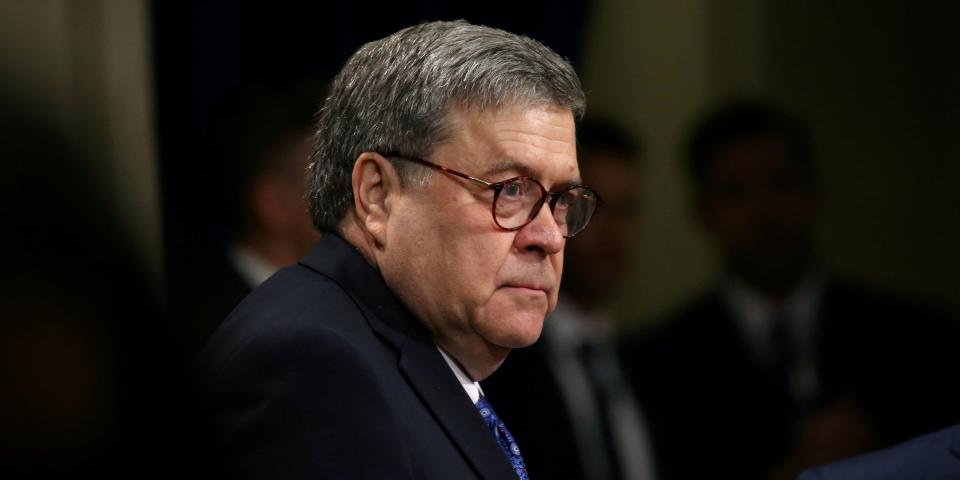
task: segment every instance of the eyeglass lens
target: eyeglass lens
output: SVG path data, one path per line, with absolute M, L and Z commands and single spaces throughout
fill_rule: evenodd
M 542 207 L 541 202 L 545 196 L 543 188 L 534 180 L 527 178 L 518 178 L 504 184 L 498 193 L 495 208 L 495 220 L 500 227 L 507 229 L 518 229 L 531 221 Z M 585 228 L 597 205 L 596 195 L 589 189 L 584 187 L 574 187 L 557 193 L 556 197 L 552 199 L 550 207 L 554 217 L 564 236 L 569 237 L 577 234 Z

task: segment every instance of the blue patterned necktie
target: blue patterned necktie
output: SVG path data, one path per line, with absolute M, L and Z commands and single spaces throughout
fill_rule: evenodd
M 527 470 L 518 446 L 513 437 L 507 429 L 503 421 L 499 419 L 492 406 L 485 396 L 480 396 L 476 406 L 481 416 L 493 434 L 499 446 L 510 462 L 520 480 L 529 480 Z

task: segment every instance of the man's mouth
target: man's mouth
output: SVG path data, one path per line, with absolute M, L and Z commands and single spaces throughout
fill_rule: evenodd
M 513 282 L 502 285 L 505 288 L 517 289 L 522 290 L 537 291 L 545 293 L 548 293 L 550 289 L 547 285 L 536 283 Z

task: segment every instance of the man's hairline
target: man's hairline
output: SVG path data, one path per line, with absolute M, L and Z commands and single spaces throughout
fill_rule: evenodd
M 489 108 L 474 110 L 477 114 L 496 114 L 514 108 L 521 107 L 523 112 L 534 110 L 559 110 L 571 116 L 575 124 L 577 119 L 576 113 L 571 106 L 562 104 L 554 99 L 543 99 L 526 101 L 518 100 L 509 101 L 502 105 Z M 504 180 L 509 178 L 496 179 L 488 177 L 501 173 L 512 172 L 541 181 L 536 172 L 526 163 L 508 155 L 498 158 L 492 166 L 481 172 L 462 172 L 464 173 L 494 183 Z M 466 115 L 478 106 L 468 103 L 461 103 L 453 102 L 444 113 L 442 124 L 443 137 L 431 145 L 429 151 L 425 153 L 425 159 L 435 153 L 436 149 L 451 140 L 464 127 L 454 119 L 457 113 Z M 574 178 L 550 186 L 560 185 L 563 187 L 582 184 L 583 180 L 579 174 Z M 574 161 L 579 164 L 579 152 L 574 149 Z M 576 136 L 574 140 L 576 146 Z

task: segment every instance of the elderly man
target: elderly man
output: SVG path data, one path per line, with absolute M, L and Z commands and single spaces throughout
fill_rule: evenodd
M 439 22 L 410 27 L 359 49 L 340 72 L 322 109 L 309 178 L 310 212 L 323 237 L 300 264 L 280 271 L 248 296 L 224 323 L 205 349 L 202 388 L 214 429 L 215 463 L 231 475 L 260 478 L 527 478 L 521 451 L 477 383 L 497 369 L 511 349 L 533 344 L 556 303 L 565 241 L 585 228 L 599 202 L 597 194 L 581 184 L 576 155 L 574 121 L 585 110 L 583 93 L 573 67 L 547 48 L 528 38 L 461 22 Z

